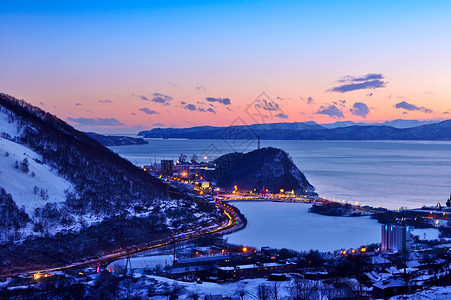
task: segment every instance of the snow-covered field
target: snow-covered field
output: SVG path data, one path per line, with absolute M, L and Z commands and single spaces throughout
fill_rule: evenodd
M 275 283 L 263 278 L 249 279 L 245 279 L 237 282 L 220 284 L 209 282 L 204 282 L 201 284 L 194 282 L 187 282 L 177 281 L 163 277 L 148 275 L 147 277 L 153 279 L 158 282 L 158 285 L 165 284 L 169 286 L 177 285 L 182 289 L 181 293 L 182 293 L 181 299 L 188 299 L 191 295 L 196 294 L 200 296 L 215 295 L 221 295 L 224 297 L 230 297 L 239 298 L 240 293 L 244 294 L 246 299 L 252 299 L 256 298 L 259 285 L 268 285 L 272 288 Z M 283 282 L 277 282 L 278 297 L 281 298 L 291 295 L 289 293 L 290 281 L 285 281 Z M 167 299 L 167 296 L 153 296 L 149 299 Z M 202 297 L 198 299 L 204 299 Z
M 447 300 L 451 299 L 451 286 L 446 286 L 444 287 L 432 287 L 423 291 L 409 295 L 401 295 L 392 297 L 390 300 L 425 300 L 429 299 L 434 300 Z
M 162 266 L 160 267 L 172 266 L 173 260 L 173 255 L 153 255 L 155 256 L 135 257 L 130 258 L 130 265 L 126 267 L 133 269 L 139 269 L 154 268 L 158 265 Z M 112 270 L 114 272 L 122 270 L 125 268 L 127 261 L 126 259 L 120 259 L 110 263 L 107 267 L 108 270 Z
M 353 248 L 373 243 L 380 243 L 380 224 L 368 217 L 334 217 L 315 214 L 307 212 L 311 204 L 297 203 L 263 202 L 234 202 L 230 204 L 239 208 L 248 220 L 248 224 L 245 229 L 226 236 L 231 243 L 257 247 L 269 246 L 275 248 L 287 248 L 300 251 L 307 251 L 311 249 L 317 249 L 321 251 L 330 251 Z

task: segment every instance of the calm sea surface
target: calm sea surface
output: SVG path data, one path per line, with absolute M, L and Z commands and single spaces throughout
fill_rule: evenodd
M 451 191 L 451 142 L 407 141 L 288 141 L 280 140 L 274 141 L 262 140 L 260 146 L 265 147 L 271 146 L 283 149 L 291 156 L 298 167 L 316 189 L 320 196 L 371 205 L 395 209 L 402 207 L 415 208 L 424 205 L 435 205 L 439 200 L 443 205 Z M 233 151 L 247 152 L 256 148 L 256 141 L 208 140 L 179 140 L 147 139 L 150 143 L 145 145 L 109 147 L 115 152 L 139 166 L 163 159 L 172 159 L 176 160 L 181 153 L 187 154 L 188 158 L 195 154 L 202 159 L 207 156 L 209 160 Z

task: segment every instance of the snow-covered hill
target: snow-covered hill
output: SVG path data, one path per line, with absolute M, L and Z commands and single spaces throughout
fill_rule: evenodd
M 66 192 L 73 192 L 73 185 L 62 177 L 58 176 L 57 172 L 49 166 L 43 163 L 42 156 L 22 145 L 0 137 L 0 186 L 4 188 L 7 192 L 11 194 L 18 207 L 24 206 L 27 214 L 32 217 L 36 208 L 43 207 L 48 203 L 63 203 L 66 199 Z
M 23 270 L 33 264 L 59 265 L 86 258 L 100 255 L 133 245 L 147 242 L 185 231 L 222 223 L 225 217 L 214 205 L 179 193 L 89 137 L 56 117 L 23 101 L 0 93 L 0 273 L 15 269 Z

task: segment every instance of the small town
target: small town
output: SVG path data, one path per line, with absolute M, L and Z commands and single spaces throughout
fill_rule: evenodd
M 163 160 L 158 164 L 142 166 L 142 170 L 169 184 L 174 190 L 192 193 L 193 197 L 212 203 L 228 212 L 229 221 L 220 228 L 213 227 L 199 232 L 190 232 L 150 245 L 137 245 L 119 251 L 113 256 L 97 257 L 87 261 L 60 269 L 46 270 L 1 279 L 0 295 L 11 297 L 33 294 L 44 295 L 68 287 L 72 294 L 90 289 L 89 293 L 102 295 L 107 291 L 113 295 L 130 299 L 351 299 L 387 299 L 394 296 L 414 293 L 429 289 L 449 286 L 451 278 L 451 240 L 449 236 L 440 239 L 426 240 L 410 233 L 415 226 L 439 228 L 444 235 L 450 232 L 449 215 L 451 211 L 449 198 L 444 206 L 424 207 L 412 210 L 396 211 L 328 200 L 312 193 L 297 194 L 281 190 L 277 193 L 266 190 L 243 190 L 236 186 L 229 188 L 218 187 L 214 181 L 208 181 L 210 171 L 215 170 L 217 164 L 207 161 L 196 163 L 195 158 L 190 162 Z M 330 216 L 353 217 L 373 215 L 387 223 L 380 226 L 380 242 L 367 245 L 358 245 L 354 248 L 336 250 L 332 252 L 321 252 L 314 250 L 299 252 L 288 249 L 276 249 L 269 247 L 254 248 L 248 245 L 232 245 L 222 235 L 246 227 L 246 219 L 233 205 L 233 201 L 255 201 L 300 202 L 312 204 L 311 212 Z

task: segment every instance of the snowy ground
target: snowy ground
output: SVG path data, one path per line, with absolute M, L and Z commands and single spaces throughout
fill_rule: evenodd
M 154 268 L 158 265 L 162 267 L 168 266 L 172 266 L 173 260 L 173 255 L 153 255 L 155 256 L 138 257 L 134 257 L 130 258 L 130 266 L 126 266 L 133 269 L 137 269 Z M 112 270 L 113 272 L 121 270 L 125 268 L 127 260 L 125 259 L 120 259 L 110 263 L 107 267 L 108 270 Z
M 25 205 L 25 210 L 30 217 L 33 216 L 35 208 L 42 207 L 47 203 L 60 203 L 66 200 L 65 190 L 71 191 L 73 188 L 72 184 L 57 175 L 57 171 L 53 170 L 47 165 L 37 162 L 42 161 L 42 157 L 38 154 L 24 146 L 0 137 L 0 186 L 10 193 L 19 208 Z M 25 173 L 20 170 L 15 168 L 15 162 L 21 163 L 26 157 L 29 163 L 29 172 Z M 47 191 L 48 199 L 44 200 L 40 194 L 41 189 Z M 39 190 L 36 194 L 33 189 L 36 186 Z M 33 171 L 35 176 L 32 175 Z
M 422 240 L 434 240 L 439 239 L 439 230 L 434 228 L 428 228 L 424 229 L 413 229 L 411 230 L 411 234 L 417 236 Z
M 198 298 L 203 300 L 203 296 L 210 295 L 220 295 L 232 297 L 239 297 L 239 291 L 244 292 L 246 296 L 245 299 L 256 299 L 258 286 L 263 284 L 265 285 L 274 286 L 275 283 L 262 278 L 252 279 L 247 279 L 231 283 L 220 284 L 216 283 L 206 282 L 199 284 L 195 282 L 182 282 L 173 280 L 163 277 L 148 275 L 147 277 L 154 279 L 160 284 L 165 283 L 172 287 L 175 284 L 182 288 L 182 293 L 181 299 L 186 299 L 191 295 L 195 293 L 202 297 Z M 286 281 L 282 282 L 276 282 L 279 293 L 279 299 L 289 295 L 289 288 L 291 281 Z M 156 296 L 154 297 L 150 297 L 150 299 L 166 299 L 168 297 Z
M 373 243 L 380 243 L 381 225 L 368 217 L 334 217 L 315 214 L 308 212 L 310 205 L 302 203 L 258 202 L 234 202 L 233 205 L 238 207 L 248 220 L 248 224 L 245 229 L 226 236 L 229 243 L 258 247 L 269 246 L 275 248 L 287 248 L 302 251 L 307 251 L 311 249 L 317 249 L 321 251 L 330 251 L 353 248 Z
M 410 300 L 424 300 L 428 299 L 441 300 L 447 300 L 451 299 L 451 286 L 448 286 L 444 287 L 433 287 L 417 293 L 410 295 L 404 295 L 396 296 L 389 299 L 391 300 L 407 299 Z

